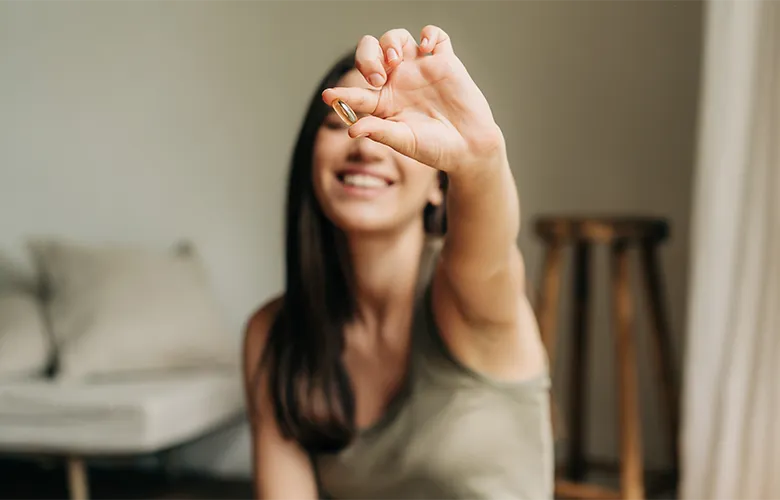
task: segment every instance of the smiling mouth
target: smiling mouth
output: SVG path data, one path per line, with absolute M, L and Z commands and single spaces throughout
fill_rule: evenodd
M 392 181 L 372 175 L 357 173 L 351 173 L 346 172 L 337 174 L 337 177 L 342 184 L 349 187 L 366 188 L 372 189 L 390 187 L 393 183 Z

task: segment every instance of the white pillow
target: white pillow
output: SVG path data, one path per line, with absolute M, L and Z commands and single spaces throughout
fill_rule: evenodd
M 29 246 L 42 278 L 47 298 L 47 309 L 52 333 L 58 352 L 57 378 L 69 379 L 196 367 L 236 367 L 240 360 L 238 338 L 229 331 L 200 259 L 191 253 L 167 253 L 119 245 L 89 246 L 55 240 L 34 240 Z
M 28 291 L 9 289 L 0 292 L 0 380 L 24 378 L 43 374 L 48 364 L 51 347 L 38 297 Z

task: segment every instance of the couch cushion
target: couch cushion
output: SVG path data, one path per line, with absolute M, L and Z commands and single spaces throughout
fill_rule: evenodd
M 197 254 L 156 251 L 129 246 L 114 245 L 90 246 L 61 241 L 37 239 L 30 246 L 48 298 L 46 307 L 54 339 L 58 349 L 58 379 L 83 379 L 91 376 L 122 373 L 132 373 L 207 366 L 238 366 L 240 358 L 239 335 L 229 330 L 222 309 L 210 284 L 206 270 Z
M 22 378 L 43 374 L 47 366 L 51 350 L 51 346 L 39 300 L 32 292 L 19 289 L 0 290 L 0 381 L 11 379 Z
M 97 382 L 86 384 L 37 380 L 0 384 L 0 451 L 100 454 L 147 453 L 173 446 L 199 436 L 241 414 L 244 406 L 241 379 L 237 371 L 173 372 L 165 377 Z

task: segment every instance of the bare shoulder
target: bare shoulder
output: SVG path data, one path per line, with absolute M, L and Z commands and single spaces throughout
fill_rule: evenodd
M 271 327 L 283 304 L 283 295 L 278 295 L 265 303 L 261 306 L 251 315 L 246 324 L 243 342 L 243 349 L 244 371 L 247 381 L 254 379 L 264 350 Z
M 244 336 L 245 386 L 250 427 L 255 498 L 262 499 L 318 499 L 316 477 L 308 456 L 299 443 L 284 436 L 279 429 L 274 410 L 274 402 L 271 395 L 267 370 L 259 371 L 264 350 L 273 324 L 283 305 L 283 296 L 278 296 L 268 301 L 256 310 L 247 321 Z

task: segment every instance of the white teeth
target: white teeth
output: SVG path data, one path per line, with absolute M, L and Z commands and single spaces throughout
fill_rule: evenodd
M 346 174 L 343 179 L 344 184 L 359 187 L 379 188 L 388 186 L 385 180 L 372 176 L 361 174 Z

